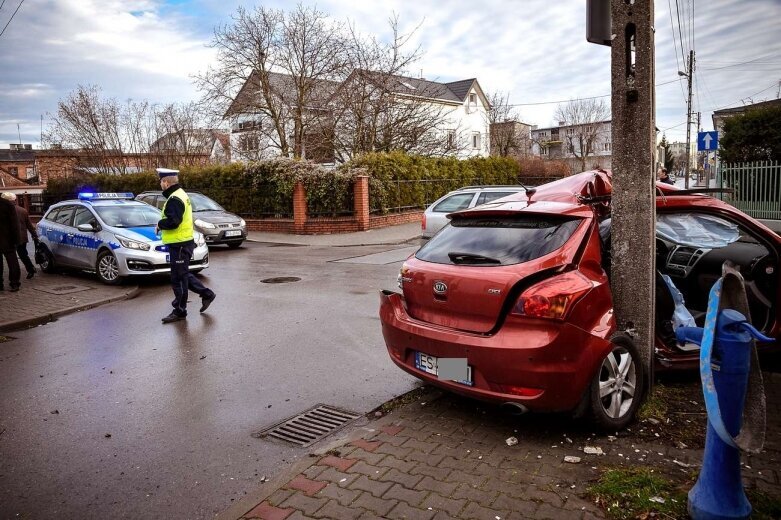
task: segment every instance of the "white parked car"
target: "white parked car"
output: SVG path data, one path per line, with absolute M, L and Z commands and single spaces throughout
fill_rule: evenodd
M 447 215 L 456 211 L 472 208 L 525 190 L 524 186 L 518 185 L 510 185 L 500 186 L 494 185 L 492 186 L 469 186 L 448 193 L 429 206 L 424 212 L 421 227 L 423 240 L 428 240 L 448 223 Z

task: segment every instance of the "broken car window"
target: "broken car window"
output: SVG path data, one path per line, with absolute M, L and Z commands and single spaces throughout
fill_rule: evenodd
M 657 215 L 656 232 L 657 236 L 672 243 L 699 248 L 705 248 L 712 249 L 724 247 L 740 239 L 740 232 L 737 225 L 722 218 L 702 213 L 661 213 Z

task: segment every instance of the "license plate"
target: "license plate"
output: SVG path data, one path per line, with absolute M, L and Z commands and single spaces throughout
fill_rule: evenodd
M 170 263 L 170 254 L 166 254 L 166 258 L 165 259 L 166 263 Z
M 425 372 L 439 377 L 438 372 L 438 358 L 421 352 L 416 352 L 415 357 L 415 367 Z M 466 385 L 471 386 L 473 385 L 472 374 L 472 367 L 467 365 L 467 380 L 456 380 L 456 382 Z
M 241 230 L 229 230 L 225 232 L 225 236 L 228 237 L 241 236 L 242 232 Z

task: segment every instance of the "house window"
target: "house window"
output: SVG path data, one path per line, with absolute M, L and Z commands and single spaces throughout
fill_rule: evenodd
M 481 148 L 481 134 L 478 132 L 476 132 L 472 134 L 472 148 L 477 149 Z
M 548 148 L 546 147 L 541 147 L 540 150 L 540 155 L 548 155 Z
M 572 128 L 570 128 L 566 130 L 566 135 L 570 136 L 574 134 L 574 129 Z
M 18 177 L 18 168 L 16 167 L 9 167 L 9 173 L 15 177 Z
M 240 136 L 239 141 L 239 147 L 240 151 L 245 152 L 251 152 L 259 150 L 259 139 L 258 135 L 252 134 Z
M 477 103 L 477 98 L 476 93 L 470 93 L 469 96 L 469 104 L 472 105 L 476 105 Z
M 610 142 L 606 142 L 605 144 L 604 142 L 604 151 L 610 151 L 611 147 L 611 143 Z
M 35 177 L 35 168 L 33 167 L 27 167 L 26 170 L 26 179 L 30 179 L 34 177 Z
M 454 148 L 456 145 L 456 131 L 454 130 L 448 130 L 447 133 L 447 138 L 446 144 L 447 142 L 447 148 L 450 149 Z

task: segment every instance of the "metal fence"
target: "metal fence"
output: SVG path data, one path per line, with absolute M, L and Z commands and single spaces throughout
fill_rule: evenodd
M 718 175 L 718 182 L 720 187 L 734 190 L 732 194 L 724 194 L 720 197 L 725 201 L 751 216 L 758 219 L 781 220 L 781 162 L 758 162 L 721 165 Z

